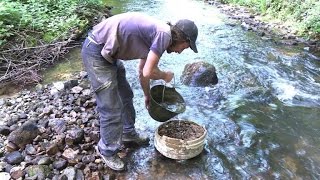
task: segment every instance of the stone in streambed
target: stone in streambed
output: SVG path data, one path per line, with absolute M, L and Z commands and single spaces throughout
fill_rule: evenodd
M 185 67 L 183 72 L 181 78 L 182 83 L 189 86 L 200 87 L 211 85 L 214 85 L 218 83 L 218 79 L 216 74 L 216 70 L 214 66 L 206 62 L 200 61 L 201 62 L 196 62 L 191 64 L 187 64 Z

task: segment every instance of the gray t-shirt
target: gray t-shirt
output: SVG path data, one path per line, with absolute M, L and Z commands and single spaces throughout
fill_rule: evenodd
M 171 37 L 170 26 L 164 22 L 158 20 L 149 16 L 145 15 L 141 13 L 133 12 L 128 13 L 119 14 L 108 18 L 97 25 L 93 27 L 92 35 L 94 40 L 99 44 L 104 44 L 101 54 L 104 58 L 110 62 L 112 62 L 116 59 L 126 60 L 139 59 L 146 59 L 149 52 L 151 50 L 156 53 L 160 58 L 166 49 L 167 49 L 171 42 Z

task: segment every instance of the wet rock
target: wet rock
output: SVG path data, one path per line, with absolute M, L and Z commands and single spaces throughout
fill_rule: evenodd
M 14 151 L 10 153 L 5 156 L 5 162 L 6 162 L 12 165 L 14 164 L 18 164 L 22 162 L 24 158 L 23 157 L 19 151 Z
M 218 79 L 216 74 L 216 70 L 214 66 L 208 63 L 202 61 L 200 62 L 196 62 L 191 64 L 187 64 L 185 67 L 183 72 L 181 78 L 182 83 L 189 86 L 197 86 L 195 87 L 203 86 L 214 85 L 218 83 Z
M 37 179 L 46 179 L 49 175 L 51 172 L 49 166 L 45 165 L 33 165 L 31 166 L 30 166 L 26 168 L 26 172 L 28 175 L 28 177 L 37 177 Z
M 36 125 L 32 123 L 26 123 L 21 126 L 21 127 L 14 131 L 10 133 L 8 137 L 8 141 L 11 142 L 19 147 L 23 149 L 26 145 L 32 143 L 34 138 L 39 134 L 39 131 Z

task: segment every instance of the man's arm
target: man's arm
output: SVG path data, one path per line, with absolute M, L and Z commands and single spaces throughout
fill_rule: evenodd
M 173 77 L 173 73 L 170 71 L 165 72 L 160 70 L 158 67 L 159 59 L 160 59 L 158 55 L 152 51 L 149 51 L 148 55 L 143 68 L 143 73 L 142 75 L 146 78 L 155 80 L 162 79 L 167 82 L 169 82 L 171 81 Z
M 158 68 L 159 56 L 157 55 L 152 51 L 150 51 L 148 55 L 147 60 L 143 59 L 140 60 L 139 67 L 139 78 L 142 89 L 144 93 L 145 99 L 145 105 L 147 109 L 149 108 L 149 104 L 151 99 L 150 92 L 150 79 L 155 79 L 153 80 L 161 79 L 166 80 L 164 81 L 169 82 L 171 81 L 173 77 L 173 73 L 169 71 L 167 72 L 162 71 Z
M 145 59 L 141 59 L 139 65 L 139 76 L 140 84 L 144 93 L 145 101 L 145 106 L 148 110 L 149 108 L 149 104 L 151 99 L 150 92 L 150 79 L 143 76 L 143 68 L 145 65 L 146 61 Z

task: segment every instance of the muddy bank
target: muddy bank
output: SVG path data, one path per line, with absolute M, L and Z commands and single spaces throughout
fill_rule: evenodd
M 284 23 L 266 22 L 262 20 L 263 15 L 260 14 L 250 9 L 244 7 L 229 5 L 231 4 L 223 4 L 217 1 L 206 1 L 207 4 L 213 6 L 217 7 L 221 12 L 227 15 L 229 19 L 235 20 L 235 23 L 229 23 L 230 26 L 235 26 L 239 23 L 244 30 L 256 32 L 262 39 L 272 41 L 277 44 L 281 44 L 291 46 L 297 46 L 301 47 L 305 50 L 315 55 L 320 58 L 320 43 L 319 39 L 306 39 L 297 35 L 297 32 L 290 27 L 283 24 Z

